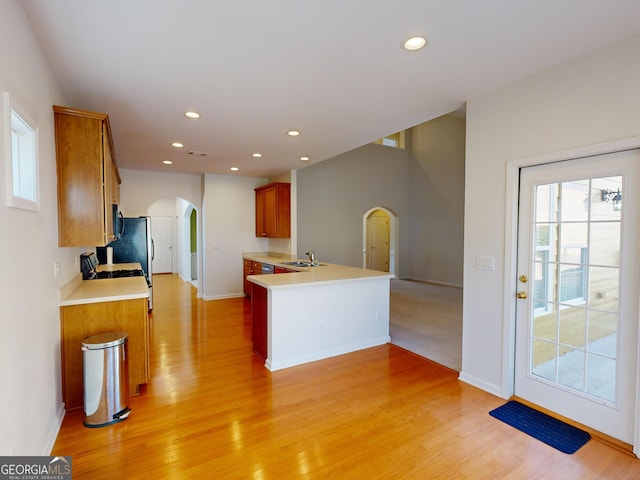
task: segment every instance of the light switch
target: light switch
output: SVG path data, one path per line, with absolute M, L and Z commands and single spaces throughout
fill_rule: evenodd
M 475 268 L 478 270 L 495 271 L 495 261 L 496 261 L 495 257 L 481 256 L 475 256 Z

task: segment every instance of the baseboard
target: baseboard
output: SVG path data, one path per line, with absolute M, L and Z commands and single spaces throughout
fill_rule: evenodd
M 206 301 L 208 301 L 226 299 L 245 297 L 245 293 L 238 293 L 234 294 L 223 295 L 209 296 L 202 296 L 201 298 Z
M 501 388 L 497 385 L 492 384 L 471 375 L 469 375 L 464 372 L 460 372 L 458 379 L 463 382 L 480 389 L 485 391 L 491 394 L 501 398 L 508 398 L 508 396 L 505 396 Z
M 56 421 L 51 432 L 50 432 L 48 441 L 45 447 L 45 451 L 41 455 L 48 456 L 51 454 L 60 430 L 66 412 L 65 410 L 65 406 L 63 402 L 61 402 L 58 407 L 58 409 L 56 417 Z
M 403 277 L 397 279 L 401 280 L 405 280 L 423 283 L 441 286 L 457 288 L 463 288 L 462 284 L 455 284 L 436 280 L 426 279 L 418 277 Z
M 304 355 L 274 362 L 269 358 L 265 363 L 265 367 L 271 371 L 275 371 L 303 364 L 325 359 L 353 352 L 386 344 L 390 342 L 390 337 L 389 336 L 373 339 L 355 344 L 340 346 L 322 351 L 311 355 Z

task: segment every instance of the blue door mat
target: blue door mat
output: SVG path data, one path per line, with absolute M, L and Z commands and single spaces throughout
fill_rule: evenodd
M 578 428 L 515 401 L 510 401 L 503 405 L 489 412 L 490 415 L 564 453 L 573 454 L 591 438 L 590 434 Z

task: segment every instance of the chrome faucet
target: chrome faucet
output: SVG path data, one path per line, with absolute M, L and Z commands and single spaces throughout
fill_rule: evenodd
M 311 252 L 307 251 L 305 253 L 309 258 L 310 262 L 312 265 L 316 265 L 315 254 L 315 252 Z

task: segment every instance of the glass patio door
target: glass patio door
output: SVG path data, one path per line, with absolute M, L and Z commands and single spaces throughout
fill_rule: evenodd
M 634 150 L 521 169 L 518 246 L 515 395 L 630 444 L 634 440 L 638 328 L 638 279 L 640 275 L 638 248 L 638 187 L 640 156 L 638 150 Z

